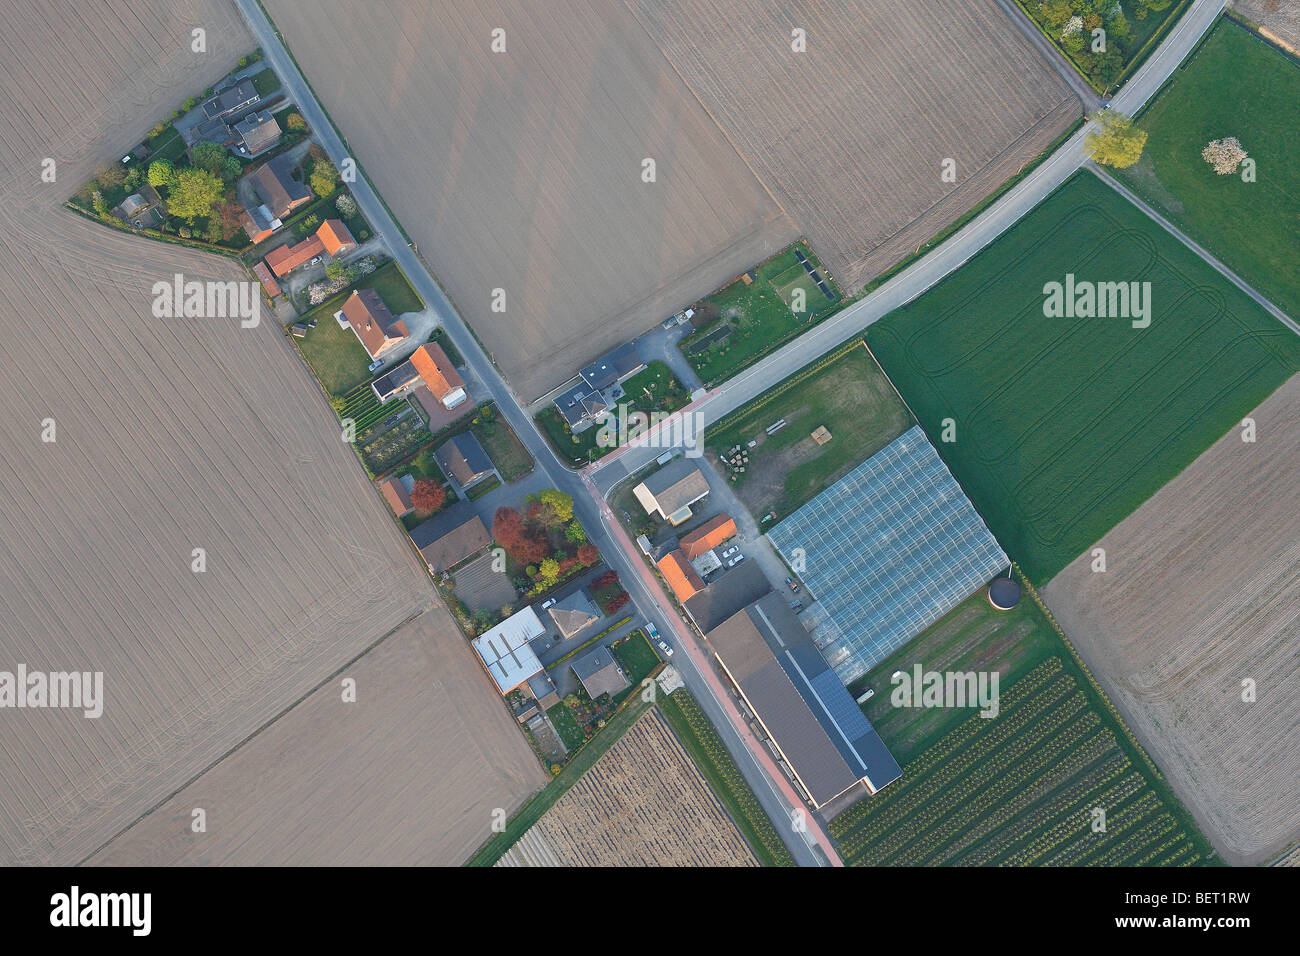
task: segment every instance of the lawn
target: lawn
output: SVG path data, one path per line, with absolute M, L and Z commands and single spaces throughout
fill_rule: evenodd
M 340 308 L 344 298 L 336 297 L 302 318 L 316 318 L 317 326 L 309 330 L 303 339 L 293 339 L 318 380 L 331 397 L 342 397 L 356 387 L 369 381 L 371 374 L 368 369 L 371 360 L 350 328 L 341 328 L 334 318 L 332 313 Z
M 495 405 L 490 403 L 479 410 L 475 417 L 477 422 L 471 425 L 471 430 L 478 440 L 504 480 L 508 482 L 517 481 L 532 472 L 534 465 L 533 459 L 505 420 L 501 418 Z
M 860 801 L 831 821 L 830 830 L 846 862 L 857 865 L 1179 865 L 1210 861 L 1214 854 L 1185 809 L 1116 716 L 1112 706 L 1077 663 L 1071 651 L 1028 593 L 1011 613 L 994 611 L 981 592 L 960 605 L 861 680 L 876 693 L 863 709 L 904 770 L 903 777 L 874 796 Z M 909 675 L 918 662 L 926 671 L 999 672 L 997 716 L 985 719 L 974 708 L 894 708 L 890 675 L 900 670 Z M 1094 807 L 1105 810 L 1105 833 L 1092 830 Z
M 357 288 L 371 288 L 378 292 L 384 302 L 394 315 L 423 311 L 426 305 L 411 286 L 401 269 L 395 261 L 391 261 L 357 283 Z
M 660 659 L 657 653 L 651 646 L 643 631 L 635 630 L 626 638 L 611 647 L 611 652 L 632 685 L 622 695 L 639 692 L 641 683 L 660 665 Z
M 749 844 L 755 855 L 764 866 L 795 866 L 795 861 L 725 747 L 712 724 L 691 695 L 683 687 L 671 695 L 659 694 L 658 705 L 680 741 Z
M 798 242 L 754 269 L 755 277 L 750 283 L 742 276 L 701 301 L 694 308 L 709 321 L 679 343 L 679 347 L 707 385 L 712 386 L 734 375 L 761 357 L 835 311 L 843 301 L 840 293 L 806 243 Z M 831 292 L 828 298 L 811 280 L 798 255 L 803 255 Z M 802 311 L 796 311 L 796 290 L 802 291 Z
M 855 347 L 840 350 L 829 364 L 825 355 L 706 431 L 706 449 L 723 474 L 728 474 L 739 497 L 758 519 L 774 511 L 778 519 L 795 510 L 912 426 L 911 416 L 860 340 Z M 809 436 L 821 425 L 830 431 L 831 439 L 821 446 Z M 766 428 L 784 419 L 787 424 L 769 435 Z M 748 461 L 728 462 L 740 454 L 748 454 Z M 759 442 L 754 448 L 747 448 L 750 440 Z
M 1139 120 L 1150 133 L 1141 161 L 1133 167 L 1116 173 L 1127 185 L 1289 315 L 1300 318 L 1300 269 L 1296 265 L 1300 244 L 1300 164 L 1300 63 L 1229 18 L 1224 18 Z M 1210 140 L 1235 136 L 1256 165 L 1254 182 L 1244 182 L 1240 173 L 1218 175 L 1200 154 Z
M 957 273 L 869 329 L 868 343 L 1001 544 L 1035 582 L 1043 583 L 1140 505 L 1300 368 L 1300 339 L 1150 219 L 1090 173 L 1080 172 Z M 1150 325 L 1135 329 L 1129 318 L 1046 318 L 1044 283 L 1062 282 L 1069 273 L 1082 282 L 1150 282 Z
M 626 394 L 617 404 L 627 406 L 626 414 L 629 418 L 636 412 L 673 412 L 688 403 L 689 395 L 664 362 L 656 360 L 648 363 L 646 368 L 629 378 L 622 385 Z M 613 444 L 601 444 L 604 431 L 599 422 L 576 434 L 571 433 L 564 419 L 552 403 L 535 416 L 535 422 L 560 456 L 574 464 L 585 464 L 607 454 L 617 446 Z
M 281 88 L 281 82 L 273 69 L 269 67 L 251 76 L 256 91 L 261 97 L 266 98 Z
M 568 752 L 571 754 L 584 744 L 586 739 L 585 734 L 568 706 L 562 702 L 548 708 L 547 715 Z

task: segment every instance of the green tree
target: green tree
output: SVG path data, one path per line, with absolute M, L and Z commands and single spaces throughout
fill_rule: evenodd
M 314 161 L 309 181 L 312 189 L 319 196 L 326 197 L 332 194 L 338 186 L 339 180 L 339 174 L 331 162 L 326 157 Z
M 205 170 L 191 168 L 181 170 L 176 176 L 172 184 L 167 204 L 170 213 L 190 223 L 199 218 L 210 214 L 213 204 L 224 196 L 224 187 L 220 179 Z
M 539 563 L 537 579 L 538 583 L 544 586 L 550 586 L 558 583 L 560 574 L 559 563 L 553 558 L 547 558 Z
M 221 171 L 221 175 L 224 181 L 228 183 L 232 183 L 239 178 L 243 168 L 238 159 L 233 156 L 227 156 L 223 161 Z
M 587 535 L 580 522 L 576 520 L 570 521 L 565 530 L 565 536 L 567 540 L 575 544 L 581 545 L 587 541 Z
M 571 496 L 556 489 L 552 488 L 543 490 L 539 496 L 541 504 L 554 516 L 555 524 L 566 523 L 573 519 L 573 500 Z
M 1147 132 L 1134 125 L 1131 118 L 1111 110 L 1099 110 L 1089 117 L 1096 127 L 1085 135 L 1085 150 L 1088 156 L 1099 164 L 1121 168 L 1132 166 L 1140 159 L 1147 137 Z
M 175 180 L 176 172 L 174 165 L 170 160 L 163 158 L 154 161 L 149 165 L 148 172 L 149 183 L 156 188 L 165 187 L 170 187 Z
M 201 142 L 192 147 L 190 151 L 193 165 L 215 175 L 221 172 L 227 154 L 225 148 L 215 143 L 207 142 Z

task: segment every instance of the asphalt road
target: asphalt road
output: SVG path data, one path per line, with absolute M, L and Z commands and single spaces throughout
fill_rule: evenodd
M 1000 236 L 1085 164 L 1084 139 L 1091 124 L 1079 131 L 995 203 L 933 251 L 872 292 L 710 392 L 709 396 L 689 409 L 702 416 L 696 430 L 721 419 L 846 340 L 865 331 L 870 325 L 926 292 Z M 1196 0 L 1155 52 L 1112 99 L 1112 107 L 1131 116 L 1155 94 L 1211 26 L 1226 5 L 1226 0 Z M 607 456 L 588 468 L 596 486 L 605 492 L 624 476 L 646 466 L 665 450 L 651 445 L 653 432 L 617 456 Z
M 679 668 L 686 686 L 712 720 L 729 751 L 800 865 L 827 865 L 829 860 L 838 861 L 829 838 L 814 821 L 803 834 L 781 824 L 805 806 L 768 757 L 769 771 L 763 769 L 765 749 L 756 756 L 728 715 L 706 675 L 711 673 L 680 617 L 668 607 L 658 583 L 646 584 L 646 570 L 632 541 L 617 542 L 610 526 L 621 531 L 604 504 L 579 475 L 563 466 L 520 402 L 478 344 L 424 264 L 404 240 L 400 229 L 368 182 L 362 177 L 348 185 L 376 235 L 384 236 L 403 271 L 427 305 L 436 312 L 447 335 L 489 393 L 552 486 L 572 495 L 577 515 L 609 565 L 616 570 L 638 609 L 677 650 L 671 662 Z M 333 126 L 256 0 L 236 0 L 270 65 L 274 67 L 317 137 L 336 166 L 352 154 Z
M 738 715 L 701 650 L 646 567 L 635 546 L 610 512 L 603 496 L 616 479 L 652 461 L 663 449 L 642 446 L 625 449 L 615 460 L 575 474 L 559 461 L 519 400 L 490 361 L 416 253 L 405 244 L 401 231 L 368 182 L 363 177 L 348 185 L 376 234 L 385 237 L 398 263 L 445 330 L 553 486 L 573 495 L 577 515 L 642 612 L 677 649 L 672 661 L 714 725 L 771 819 L 800 865 L 839 864 L 828 835 L 810 816 L 804 829 L 788 823 L 806 808 Z M 717 389 L 692 407 L 711 421 L 717 420 L 921 293 L 958 268 L 1028 212 L 1084 164 L 1082 129 L 991 207 L 938 248 L 881 287 Z M 1197 0 L 1158 49 L 1112 101 L 1113 107 L 1130 114 L 1151 98 L 1226 6 L 1226 0 Z M 270 65 L 274 67 L 335 165 L 351 155 L 256 0 L 235 0 Z

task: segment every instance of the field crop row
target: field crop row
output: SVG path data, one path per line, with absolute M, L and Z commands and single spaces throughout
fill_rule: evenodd
M 1136 766 L 1116 736 L 1110 714 L 1097 707 L 1088 690 L 1058 656 L 1044 660 L 1003 692 L 999 715 L 991 720 L 973 714 L 909 763 L 901 780 L 830 821 L 830 829 L 846 862 L 855 865 L 1149 865 L 1157 862 L 1201 859 L 1195 839 L 1166 804 L 1144 766 Z

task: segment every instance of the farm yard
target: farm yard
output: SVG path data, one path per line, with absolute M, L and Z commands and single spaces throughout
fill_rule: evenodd
M 1082 171 L 955 274 L 869 329 L 867 341 L 1000 543 L 1036 583 L 1044 583 L 1176 475 L 1300 367 L 1300 340 L 1202 260 L 1093 175 Z M 1045 318 L 1045 282 L 1062 282 L 1069 273 L 1081 280 L 1147 281 L 1151 287 L 1149 328 L 1134 328 L 1128 318 Z M 952 419 L 956 441 L 943 441 L 944 419 Z
M 1136 165 L 1116 172 L 1119 179 L 1294 319 L 1300 315 L 1300 271 L 1296 267 L 1296 250 L 1300 248 L 1300 169 L 1294 160 L 1300 151 L 1300 61 L 1278 50 L 1232 19 L 1224 17 L 1141 117 L 1139 124 L 1150 132 L 1142 157 Z M 1253 181 L 1245 181 L 1241 172 L 1220 175 L 1200 155 L 1208 143 L 1235 136 L 1256 168 Z
M 695 304 L 697 329 L 677 345 L 707 385 L 716 385 L 833 312 L 841 301 L 841 294 L 808 245 L 800 241 Z
M 660 713 L 654 708 L 648 709 L 575 785 L 497 861 L 497 866 L 752 866 L 758 864 L 742 836 Z
M 265 5 L 326 109 L 346 134 L 360 164 L 393 209 L 448 294 L 522 399 L 538 397 L 564 381 L 581 367 L 796 239 L 798 232 L 622 4 L 558 0 L 543 6 L 521 0 L 485 0 L 469 18 L 456 2 L 403 0 L 378 6 L 331 0 L 310 4 L 270 0 Z M 484 23 L 506 30 L 508 55 L 492 54 Z M 506 312 L 492 311 L 493 289 L 506 291 Z M 654 182 L 642 181 L 646 158 L 655 160 Z
M 486 686 L 472 650 L 454 635 L 454 626 L 443 608 L 436 605 L 390 635 L 342 672 L 365 690 L 355 706 L 341 704 L 337 681 L 328 681 L 244 745 L 98 852 L 90 862 L 96 865 L 456 866 L 490 833 L 495 808 L 514 810 L 546 780 L 513 720 Z M 189 827 L 193 806 L 207 807 L 211 819 L 223 821 L 203 838 L 195 839 Z
M 861 340 L 795 374 L 706 431 L 706 449 L 722 475 L 734 476 L 733 489 L 757 520 L 772 512 L 779 519 L 791 513 L 912 426 L 911 416 Z M 811 434 L 823 426 L 831 435 L 822 445 Z M 769 433 L 767 429 L 784 420 L 784 425 Z M 744 458 L 741 464 L 729 465 L 732 458 Z M 750 440 L 759 442 L 754 448 L 747 447 Z
M 0 60 L 34 67 L 9 74 L 0 125 L 0 155 L 11 169 L 30 168 L 34 155 L 59 157 L 58 182 L 34 188 L 17 176 L 0 183 L 0 319 L 12 341 L 31 336 L 37 347 L 0 354 L 0 385 L 9 414 L 0 423 L 6 466 L 0 485 L 0 524 L 7 557 L 0 587 L 0 658 L 42 670 L 82 668 L 104 672 L 106 705 L 97 721 L 60 709 L 7 710 L 2 745 L 8 770 L 0 780 L 0 864 L 77 865 L 428 603 L 433 593 L 402 537 L 341 441 L 327 405 L 274 322 L 243 330 L 235 319 L 158 320 L 151 313 L 153 283 L 179 272 L 193 280 L 238 281 L 247 277 L 231 260 L 110 230 L 63 209 L 62 202 L 104 156 L 122 156 L 174 105 L 178 90 L 201 89 L 219 79 L 255 44 L 232 3 L 196 0 L 180 18 L 173 2 L 109 0 L 97 6 L 92 30 L 77 5 L 1 2 Z M 190 29 L 198 21 L 208 29 L 207 54 L 190 52 Z M 48 416 L 57 424 L 56 441 L 40 442 L 39 425 Z M 466 693 L 500 711 L 490 692 L 474 682 Z M 498 765 L 522 773 L 505 748 L 492 755 Z M 458 640 L 449 621 L 437 622 L 438 641 Z M 267 810 L 283 825 L 286 803 Z
M 872 799 L 859 802 L 830 822 L 846 862 L 862 865 L 1054 865 L 1154 865 L 1165 859 L 1177 864 L 1208 861 L 1212 853 L 1179 801 L 1115 718 L 1107 702 L 1076 663 L 1066 643 L 1028 593 L 1011 612 L 993 610 L 982 589 L 877 666 L 851 688 L 855 695 L 869 688 L 875 693 L 861 708 L 904 769 L 904 777 Z M 976 709 L 897 707 L 891 700 L 895 671 L 911 675 L 918 663 L 924 671 L 998 673 L 998 716 L 984 719 Z M 1095 805 L 1106 811 L 1106 834 L 1092 832 L 1090 812 Z
M 917 249 L 999 186 L 1079 118 L 1082 105 L 1006 14 L 994 4 L 940 0 L 915 5 L 884 0 L 833 0 L 799 7 L 797 22 L 792 23 L 789 6 L 764 0 L 624 0 L 637 19 L 819 255 L 840 287 L 851 296 L 877 275 Z M 806 50 L 793 51 L 792 25 L 805 31 Z M 942 181 L 943 160 L 955 161 L 956 182 Z
M 1295 376 L 1248 415 L 1257 429 L 1256 442 L 1242 441 L 1243 428 L 1235 427 L 1141 507 L 1097 542 L 1107 555 L 1106 573 L 1093 573 L 1091 552 L 1082 556 L 1054 577 L 1044 590 L 1044 599 L 1224 859 L 1236 865 L 1265 864 L 1300 837 L 1300 753 L 1294 743 L 1300 715 L 1300 671 L 1296 667 L 1296 637 L 1300 611 L 1300 516 L 1294 492 L 1300 461 L 1300 376 Z M 1243 700 L 1247 678 L 1253 682 L 1256 700 Z

